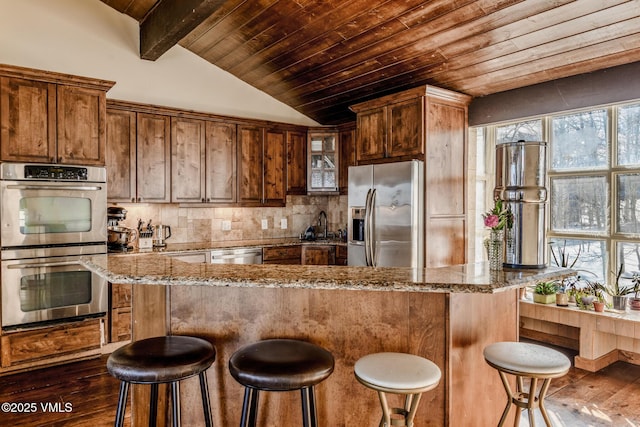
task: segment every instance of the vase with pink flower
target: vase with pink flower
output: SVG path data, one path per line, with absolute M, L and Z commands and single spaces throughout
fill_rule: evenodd
M 484 225 L 490 229 L 490 235 L 485 241 L 485 247 L 487 251 L 489 263 L 490 270 L 502 270 L 504 259 L 505 228 L 509 228 L 512 224 L 512 214 L 508 206 L 504 205 L 502 200 L 496 200 L 493 209 L 483 215 Z

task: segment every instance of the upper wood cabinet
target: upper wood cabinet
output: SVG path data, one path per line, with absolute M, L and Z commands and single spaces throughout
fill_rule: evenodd
M 356 161 L 362 165 L 367 161 L 371 160 L 384 159 L 386 155 L 387 123 L 387 109 L 383 106 L 360 111 L 356 110 L 352 107 L 357 113 L 357 128 Z
M 301 195 L 306 194 L 307 190 L 307 133 L 299 131 L 287 131 L 287 195 Z
M 67 164 L 105 165 L 106 127 L 105 123 L 106 117 L 106 95 L 104 91 L 80 87 L 64 86 L 58 86 L 57 95 L 58 112 L 57 117 L 58 121 L 57 132 L 57 162 Z
M 307 159 L 307 192 L 310 194 L 338 194 L 339 169 L 339 163 L 338 132 L 323 130 L 325 131 L 310 130 L 308 136 Z
M 170 202 L 171 189 L 170 184 L 171 171 L 170 148 L 170 117 L 168 116 L 133 111 L 129 109 L 109 108 L 107 115 L 107 164 L 108 202 Z
M 238 202 L 242 204 L 251 205 L 260 205 L 263 201 L 263 154 L 264 128 L 255 126 L 238 125 Z
M 292 158 L 306 166 L 306 143 L 307 133 L 298 126 L 246 120 L 226 119 L 220 116 L 115 100 L 108 100 L 107 127 L 108 201 L 113 202 L 130 202 L 233 205 L 250 206 L 285 206 L 287 192 L 288 160 Z M 296 151 L 290 155 L 287 147 L 295 147 Z M 306 179 L 304 174 L 302 183 L 303 187 Z
M 173 117 L 171 123 L 171 167 L 172 171 L 171 180 L 172 186 L 171 197 L 173 202 L 182 203 L 234 203 L 236 198 L 235 184 L 236 128 L 235 124 L 213 122 L 205 120 L 177 117 Z
M 387 100 L 388 104 L 380 105 L 379 100 L 371 101 L 350 107 L 357 113 L 357 129 L 356 160 L 360 165 L 368 162 L 389 159 L 395 160 L 416 158 L 424 155 L 424 96 L 418 93 L 411 93 L 408 99 L 393 99 L 398 95 L 393 95 Z
M 11 161 L 105 166 L 106 159 L 106 91 L 112 86 L 113 82 L 99 80 L 9 66 L 0 66 L 0 161 Z
M 1 131 L 0 135 L 1 157 L 2 161 L 16 161 L 49 163 L 55 161 L 56 155 L 56 85 L 51 83 L 6 77 L 0 77 L 0 117 Z
M 134 202 L 137 196 L 136 191 L 137 174 L 136 167 L 136 134 L 136 113 L 132 111 L 112 109 L 107 109 L 107 129 L 106 160 L 108 201 L 113 202 Z
M 264 203 L 271 205 L 280 205 L 284 206 L 286 194 L 286 163 L 287 159 L 286 144 L 286 132 L 283 130 L 267 129 L 265 134 L 264 155 Z
M 205 150 L 205 122 L 201 120 L 189 119 L 178 117 L 171 117 L 171 198 L 172 202 L 205 202 L 205 183 L 206 173 Z
M 206 174 L 205 182 L 206 198 L 206 203 L 232 203 L 236 202 L 237 193 L 236 178 L 236 159 L 237 155 L 236 124 L 232 123 L 216 122 L 207 121 L 205 127 L 205 156 L 206 166 L 205 170 Z
M 286 169 L 285 165 L 286 159 L 286 140 L 285 131 L 273 129 L 266 129 L 260 126 L 238 125 L 238 203 L 245 206 L 281 206 L 285 204 Z
M 355 156 L 355 123 L 351 123 L 340 127 L 338 135 L 338 141 L 340 153 L 339 160 L 339 177 L 338 175 L 339 190 L 340 194 L 347 194 L 348 188 L 348 168 L 357 164 Z
M 137 202 L 170 202 L 171 159 L 170 154 L 170 116 L 144 113 L 137 113 L 137 134 L 136 147 L 137 169 Z

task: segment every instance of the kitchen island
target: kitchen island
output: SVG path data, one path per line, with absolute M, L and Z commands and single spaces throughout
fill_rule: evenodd
M 187 334 L 206 338 L 216 346 L 218 358 L 208 373 L 215 425 L 239 425 L 243 388 L 232 379 L 227 368 L 229 357 L 239 346 L 262 339 L 279 337 L 304 339 L 325 347 L 335 356 L 335 372 L 317 387 L 319 425 L 325 426 L 373 426 L 378 424 L 381 412 L 376 394 L 360 385 L 353 376 L 353 365 L 358 358 L 373 352 L 396 351 L 417 354 L 432 360 L 444 372 L 440 386 L 423 396 L 417 418 L 418 425 L 443 426 L 495 426 L 503 409 L 506 397 L 497 373 L 486 364 L 482 355 L 483 347 L 492 342 L 518 339 L 518 288 L 571 274 L 570 270 L 557 269 L 488 271 L 488 264 L 482 263 L 430 269 L 317 266 L 188 264 L 163 254 L 111 256 L 106 260 L 85 259 L 86 266 L 114 283 L 133 283 L 133 339 L 168 334 Z M 301 424 L 299 393 L 265 393 L 261 399 L 259 421 L 262 426 L 292 426 Z M 181 384 L 183 425 L 203 425 L 197 381 L 193 379 Z M 134 425 L 144 425 L 148 402 L 145 391 L 138 388 L 134 395 Z

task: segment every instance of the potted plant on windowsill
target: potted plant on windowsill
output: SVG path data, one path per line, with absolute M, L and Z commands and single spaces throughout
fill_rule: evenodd
M 621 276 L 624 269 L 624 264 L 620 264 L 620 266 L 616 275 L 613 285 L 607 286 L 605 290 L 612 297 L 613 309 L 618 310 L 625 311 L 627 304 L 627 295 L 635 291 L 633 286 L 620 286 L 619 280 Z
M 633 287 L 634 297 L 630 298 L 630 305 L 632 310 L 640 310 L 640 277 L 638 274 L 634 274 L 632 281 L 634 286 Z
M 592 282 L 588 285 L 591 287 L 593 295 L 595 298 L 592 303 L 594 308 L 594 311 L 599 312 L 603 312 L 606 305 L 605 297 L 604 295 L 606 288 L 602 283 L 598 282 Z
M 556 302 L 556 292 L 558 288 L 557 284 L 552 281 L 548 282 L 540 282 L 535 286 L 534 290 L 533 299 L 535 303 L 550 304 Z
M 566 307 L 568 306 L 569 295 L 566 291 L 566 289 L 564 281 L 557 287 L 556 296 L 556 304 L 557 306 Z

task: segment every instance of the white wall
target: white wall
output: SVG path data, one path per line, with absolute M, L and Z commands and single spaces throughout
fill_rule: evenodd
M 178 45 L 174 46 L 155 62 L 139 59 L 139 33 L 137 21 L 115 10 L 98 0 L 0 0 L 0 63 L 116 81 L 116 85 L 107 94 L 108 98 L 173 107 L 230 116 L 269 120 L 317 127 L 316 122 L 217 67 L 210 64 Z

